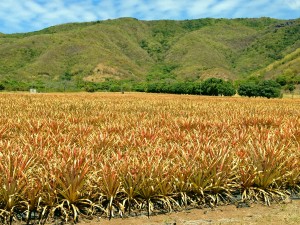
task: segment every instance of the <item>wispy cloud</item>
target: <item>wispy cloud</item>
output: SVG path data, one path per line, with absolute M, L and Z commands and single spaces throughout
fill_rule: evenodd
M 0 2 L 0 31 L 5 33 L 22 32 L 37 30 L 53 25 L 70 22 L 80 22 L 119 18 L 120 17 L 134 17 L 140 19 L 152 20 L 157 19 L 187 19 L 209 17 L 222 17 L 226 18 L 245 17 L 259 17 L 264 16 L 287 19 L 300 17 L 300 0 L 125 0 L 36 0 L 6 0 Z
M 288 0 L 284 1 L 291 9 L 298 10 L 300 9 L 300 0 Z

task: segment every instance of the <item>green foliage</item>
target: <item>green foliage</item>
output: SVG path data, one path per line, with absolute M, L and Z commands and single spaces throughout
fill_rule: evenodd
M 60 78 L 61 80 L 66 81 L 70 81 L 72 78 L 73 74 L 69 72 L 65 72 Z
M 298 43 L 298 48 L 290 53 L 285 55 L 283 59 L 273 62 L 266 67 L 255 73 L 259 74 L 258 73 L 262 74 L 266 78 L 274 78 L 283 86 L 287 83 L 293 83 L 295 84 L 300 83 L 300 50 L 299 45 L 300 43 Z
M 183 21 L 182 25 L 184 29 L 189 30 L 187 31 L 192 31 L 197 30 L 204 27 L 213 25 L 214 24 L 217 22 L 221 21 L 223 19 L 215 19 L 209 18 L 205 18 L 203 19 L 187 20 Z
M 291 84 L 288 84 L 284 86 L 284 90 L 288 90 L 288 91 L 292 92 L 296 89 L 295 85 L 290 83 Z
M 166 81 L 148 82 L 145 90 L 146 92 L 159 93 L 185 94 L 204 95 L 219 96 L 217 95 L 232 96 L 237 92 L 231 82 L 216 78 L 210 78 L 202 82 L 197 81 L 195 82 L 188 82 L 190 81 L 182 82 L 174 81 L 170 82 Z
M 5 87 L 3 83 L 0 83 L 0 91 L 5 89 Z
M 88 23 L 73 23 L 50 27 L 40 31 L 21 34 L 0 34 L 0 81 L 9 80 L 8 84 L 3 83 L 6 90 L 26 90 L 33 85 L 38 85 L 42 91 L 65 91 L 96 90 L 119 91 L 123 89 L 141 91 L 147 89 L 147 85 L 151 83 L 164 83 L 168 92 L 196 92 L 184 90 L 179 91 L 178 83 L 185 81 L 189 82 L 211 77 L 216 77 L 228 80 L 234 80 L 254 74 L 265 75 L 265 78 L 275 78 L 279 75 L 287 76 L 286 82 L 300 83 L 299 51 L 295 50 L 300 47 L 300 19 L 294 20 L 279 20 L 268 18 L 246 19 L 215 19 L 211 18 L 180 21 L 165 20 L 153 21 L 141 21 L 130 18 L 123 18 L 114 20 L 100 21 Z M 101 79 L 105 79 L 107 75 L 116 81 L 99 83 Z M 271 71 L 265 68 L 276 60 L 276 64 Z M 95 80 L 95 85 L 86 85 L 86 80 Z M 232 95 L 229 93 L 222 91 L 222 95 Z M 103 72 L 102 67 L 106 68 L 109 73 Z M 230 89 L 227 83 L 226 91 Z M 187 84 L 180 84 L 181 88 Z
M 146 80 L 149 81 L 156 81 L 170 79 L 176 79 L 176 75 L 172 72 L 177 68 L 177 65 L 167 64 L 157 64 L 151 69 L 149 73 L 146 77 Z
M 171 82 L 165 81 L 159 81 L 155 82 L 150 82 L 146 83 L 145 91 L 147 92 L 154 93 L 162 93 L 181 94 L 200 94 L 199 87 L 201 86 L 199 82 L 179 82 L 175 81 Z
M 228 96 L 232 96 L 236 94 L 236 90 L 232 82 L 228 81 L 224 81 L 219 87 L 219 92 L 221 95 Z
M 85 87 L 85 91 L 87 92 L 91 92 L 91 93 L 96 91 L 96 85 L 93 83 L 88 83 L 90 84 L 86 84 Z
M 292 93 L 296 88 L 295 84 L 299 84 L 300 82 L 300 76 L 297 76 L 292 73 L 288 72 L 285 73 L 276 77 L 276 82 L 280 84 L 283 89 Z
M 282 75 L 277 77 L 276 78 L 276 82 L 280 84 L 281 86 L 285 86 L 288 82 L 289 84 L 288 78 L 286 76 Z
M 209 78 L 204 81 L 201 86 L 201 91 L 203 95 L 217 96 L 220 95 L 229 96 L 233 96 L 236 92 L 236 91 L 232 83 L 228 81 L 225 81 L 221 79 L 215 78 Z
M 201 86 L 202 94 L 205 95 L 218 96 L 219 94 L 219 88 L 222 84 L 222 80 L 220 79 L 214 78 L 210 78 L 206 80 L 205 80 Z
M 263 18 L 237 18 L 236 21 L 241 24 L 245 25 L 252 28 L 259 29 L 264 29 L 264 28 L 274 24 L 278 23 L 278 20 L 271 18 L 265 17 L 261 17 Z
M 254 38 L 252 42 L 248 44 L 247 48 L 244 49 L 241 55 L 237 60 L 237 64 L 238 70 L 247 74 L 257 71 L 259 69 L 267 66 L 275 61 L 282 60 L 284 56 L 295 51 L 299 47 L 300 33 L 300 21 L 298 18 L 297 20 L 283 21 L 278 21 L 277 23 L 267 27 L 261 32 L 256 33 Z
M 30 83 L 18 81 L 16 80 L 12 80 L 8 79 L 10 80 L 4 80 L 2 83 L 2 84 L 5 88 L 5 90 L 10 91 L 28 91 L 30 88 Z
M 281 92 L 281 88 L 279 84 L 276 81 L 272 80 L 264 80 L 259 83 L 259 96 L 270 98 L 275 98 L 280 97 Z
M 273 80 L 263 80 L 258 83 L 250 82 L 241 83 L 238 89 L 238 94 L 242 96 L 252 97 L 256 97 L 261 96 L 259 97 L 273 98 L 277 98 L 281 96 L 281 88 L 280 84 Z
M 257 84 L 253 83 L 243 83 L 245 84 L 241 84 L 238 89 L 238 94 L 242 96 L 252 97 L 256 97 L 259 96 L 259 88 Z

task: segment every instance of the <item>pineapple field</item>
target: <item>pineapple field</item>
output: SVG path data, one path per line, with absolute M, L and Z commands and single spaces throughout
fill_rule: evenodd
M 76 223 L 84 219 L 138 216 L 142 214 L 147 216 L 193 208 L 212 207 L 223 205 L 238 205 L 257 203 L 269 205 L 290 198 L 300 198 L 300 99 L 273 99 L 226 97 L 211 97 L 179 95 L 133 93 L 74 93 L 56 94 L 0 93 L 0 223 L 9 225 L 20 222 L 28 224 L 43 224 L 55 221 Z

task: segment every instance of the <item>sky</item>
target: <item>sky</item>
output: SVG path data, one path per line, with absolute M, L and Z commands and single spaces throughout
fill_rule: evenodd
M 300 18 L 300 0 L 0 0 L 0 32 L 8 34 L 11 33 L 16 33 L 36 31 L 50 26 L 72 22 L 87 22 L 101 20 L 113 19 L 123 17 L 133 17 L 142 20 L 153 20 L 166 19 L 179 20 L 205 18 L 247 18 L 270 17 L 280 19 L 291 19 Z

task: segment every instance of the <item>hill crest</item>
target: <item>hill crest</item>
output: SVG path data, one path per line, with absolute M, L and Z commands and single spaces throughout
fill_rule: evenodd
M 183 81 L 204 79 L 208 77 L 218 77 L 229 80 L 243 79 L 254 74 L 269 77 L 275 76 L 280 73 L 279 70 L 265 70 L 271 65 L 286 59 L 300 47 L 300 19 L 290 20 L 279 20 L 270 18 L 236 19 L 214 19 L 210 18 L 178 21 L 169 20 L 143 21 L 132 18 L 122 18 L 113 20 L 99 21 L 87 23 L 74 23 L 58 25 L 34 32 L 18 34 L 0 34 L 0 80 L 15 80 L 24 82 L 43 83 L 54 86 L 66 80 L 64 74 L 71 74 L 67 81 L 73 84 L 83 81 L 99 82 L 110 80 L 134 80 L 141 81 L 149 79 L 157 80 L 166 79 Z M 294 70 L 299 76 L 299 67 L 297 63 L 293 63 Z M 299 53 L 294 60 L 298 63 Z

